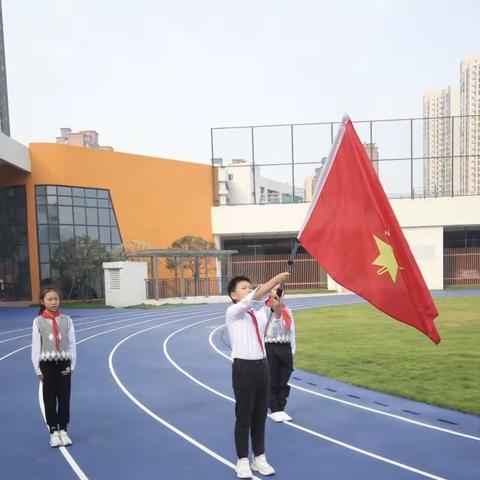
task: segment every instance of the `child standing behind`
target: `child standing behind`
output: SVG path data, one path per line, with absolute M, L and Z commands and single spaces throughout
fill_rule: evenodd
M 40 295 L 40 308 L 39 315 L 33 320 L 32 339 L 32 362 L 36 373 L 42 383 L 43 399 L 45 410 L 46 421 L 50 431 L 50 445 L 54 447 L 67 446 L 73 444 L 67 433 L 67 428 L 70 418 L 70 405 L 71 375 L 74 370 L 76 361 L 76 346 L 73 322 L 69 316 L 61 314 L 59 308 L 59 296 L 56 290 L 52 288 L 46 288 Z
M 290 377 L 293 370 L 293 357 L 296 348 L 295 339 L 295 326 L 293 316 L 291 311 L 277 295 L 277 290 L 276 288 L 271 291 L 270 296 L 266 303 L 267 314 L 282 320 L 278 322 L 270 322 L 267 328 L 265 339 L 266 349 L 270 374 L 270 390 L 269 405 L 271 412 L 271 419 L 277 422 L 289 421 L 293 419 L 285 412 L 285 408 L 290 390 L 288 383 Z
M 236 468 L 237 478 L 252 478 L 252 470 L 257 471 L 263 475 L 272 475 L 276 471 L 268 464 L 265 454 L 265 425 L 268 408 L 269 373 L 265 350 L 264 338 L 266 325 L 268 320 L 264 307 L 264 303 L 268 297 L 269 292 L 278 284 L 283 284 L 289 279 L 289 273 L 281 273 L 254 290 L 248 277 L 242 276 L 237 276 L 230 281 L 228 287 L 229 294 L 234 304 L 229 307 L 226 313 L 226 323 L 231 343 L 233 364 L 232 369 L 232 379 L 236 403 L 235 408 L 236 419 L 235 428 L 235 443 L 238 460 Z M 249 451 L 249 438 L 250 434 L 254 457 L 250 466 L 248 455 Z

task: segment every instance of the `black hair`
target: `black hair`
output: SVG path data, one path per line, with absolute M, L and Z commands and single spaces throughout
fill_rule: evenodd
M 43 289 L 39 296 L 40 304 L 39 315 L 41 315 L 46 308 L 44 304 L 42 304 L 42 302 L 44 299 L 47 293 L 51 292 L 55 292 L 58 296 L 58 292 L 55 288 L 51 287 L 48 287 Z
M 252 283 L 250 279 L 247 276 L 241 275 L 238 276 L 234 277 L 229 281 L 228 286 L 228 294 L 234 303 L 235 303 L 231 296 L 232 292 L 234 292 L 239 282 L 246 281 L 250 283 Z

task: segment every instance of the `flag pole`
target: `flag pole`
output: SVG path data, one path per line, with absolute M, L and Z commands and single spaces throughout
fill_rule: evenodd
M 287 272 L 290 274 L 293 266 L 296 253 L 300 245 L 298 238 L 297 239 L 296 237 L 295 242 L 287 262 Z M 282 295 L 284 290 L 284 284 L 280 284 L 280 285 L 277 290 L 277 295 L 280 299 Z

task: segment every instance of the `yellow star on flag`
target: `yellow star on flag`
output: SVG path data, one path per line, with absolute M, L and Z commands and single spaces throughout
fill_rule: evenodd
M 375 241 L 377 245 L 379 252 L 379 256 L 371 264 L 382 267 L 377 271 L 377 275 L 382 275 L 388 272 L 393 282 L 396 283 L 396 281 L 398 270 L 402 268 L 398 264 L 394 254 L 393 247 L 379 238 L 377 236 L 373 235 Z

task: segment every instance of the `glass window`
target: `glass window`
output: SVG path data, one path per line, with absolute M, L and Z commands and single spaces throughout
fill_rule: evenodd
M 58 201 L 59 205 L 69 205 L 71 206 L 73 202 L 72 201 L 72 197 L 60 196 L 59 198 L 58 196 Z
M 109 226 L 110 224 L 110 217 L 109 210 L 107 209 L 98 209 L 99 219 L 99 224 L 105 226 Z
M 40 245 L 40 261 L 43 262 L 49 262 L 50 258 L 49 251 L 49 246 L 47 245 Z
M 97 190 L 97 196 L 98 198 L 109 199 L 109 191 L 107 190 Z
M 20 262 L 28 261 L 29 257 L 28 246 L 26 245 L 20 245 L 18 249 L 18 258 Z
M 47 207 L 45 206 L 37 206 L 37 223 L 40 224 L 46 224 L 47 222 Z
M 60 206 L 59 209 L 59 222 L 62 224 L 73 224 L 73 214 L 72 207 L 64 206 Z
M 38 228 L 39 239 L 39 243 L 47 243 L 49 242 L 48 233 L 48 226 L 46 225 L 39 225 Z
M 112 210 L 110 210 L 110 224 L 113 226 L 117 226 L 117 224 L 114 211 Z
M 98 240 L 99 238 L 99 236 L 98 227 L 87 226 L 87 235 L 93 240 Z
M 86 226 L 84 225 L 76 225 L 75 228 L 75 236 L 78 237 L 82 237 L 86 236 Z
M 48 223 L 51 224 L 57 224 L 58 222 L 58 208 L 55 206 L 48 206 L 47 215 L 48 213 Z
M 72 188 L 70 187 L 65 187 L 59 186 L 58 189 L 58 195 L 72 196 Z
M 81 197 L 74 197 L 73 200 L 73 205 L 76 206 L 85 206 L 85 198 Z
M 51 246 L 50 247 L 50 257 L 53 258 L 54 258 L 58 250 L 58 245 L 53 245 Z
M 95 208 L 86 208 L 87 216 L 87 225 L 98 225 L 98 220 L 97 209 Z
M 59 229 L 58 225 L 53 225 L 55 226 L 49 226 L 49 237 L 50 243 L 58 243 L 59 241 Z
M 111 243 L 110 236 L 110 228 L 108 227 L 100 227 L 100 243 L 105 244 L 109 244 Z
M 77 225 L 85 225 L 86 223 L 86 215 L 85 208 L 83 207 L 74 207 L 74 223 Z
M 112 243 L 116 244 L 120 244 L 121 242 L 120 236 L 117 228 L 111 228 L 111 239 Z
M 50 266 L 47 262 L 47 264 L 42 263 L 41 266 L 41 279 L 43 280 L 50 279 Z
M 54 271 L 51 265 L 54 252 L 59 247 L 61 242 L 74 238 L 88 237 L 92 240 L 100 241 L 108 251 L 121 248 L 121 240 L 108 190 L 102 189 L 50 185 L 36 187 L 36 203 L 40 266 L 43 270 L 42 277 L 42 284 L 47 285 L 53 280 L 58 281 L 58 272 Z M 15 229 L 15 234 L 21 242 L 18 246 L 23 246 L 26 250 L 26 228 L 23 233 L 18 229 L 17 218 L 24 217 L 26 222 L 26 213 L 24 209 L 24 197 L 19 199 L 14 195 L 4 194 L 5 201 L 2 202 L 0 189 L 0 203 L 7 207 L 4 216 L 10 218 L 9 222 Z M 101 280 L 101 275 L 90 286 L 102 293 Z M 80 295 L 77 290 L 73 295 Z
M 74 234 L 74 230 L 72 225 L 60 225 L 60 241 L 64 241 L 73 238 Z
M 26 244 L 27 242 L 27 227 L 26 223 L 24 224 L 18 225 L 16 230 L 17 232 L 17 242 L 20 244 Z

